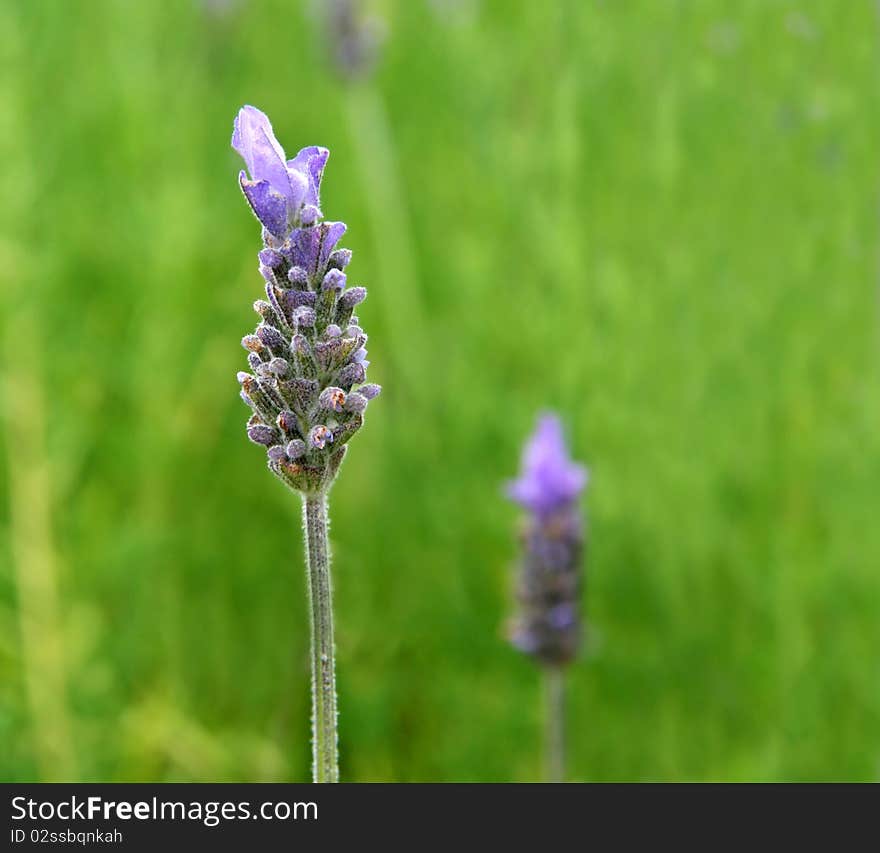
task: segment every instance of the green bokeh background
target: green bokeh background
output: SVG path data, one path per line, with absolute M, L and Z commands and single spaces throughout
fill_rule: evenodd
M 323 190 L 324 212 L 349 224 L 350 279 L 371 291 L 359 314 L 370 336 L 371 379 L 384 385 L 332 494 L 343 778 L 350 780 L 527 780 L 541 777 L 540 673 L 504 642 L 518 512 L 499 495 L 540 408 L 561 412 L 576 456 L 590 466 L 587 613 L 592 629 L 589 653 L 570 670 L 570 778 L 581 780 L 795 780 L 880 778 L 880 391 L 877 270 L 880 193 L 878 13 L 873 2 L 400 0 L 370 6 L 387 31 L 376 74 L 352 84 L 332 73 L 314 3 L 0 0 L 0 430 L 0 778 L 7 780 L 304 780 L 308 778 L 308 643 L 298 501 L 266 472 L 260 450 L 247 442 L 235 374 L 245 363 L 238 339 L 254 325 L 259 231 L 235 185 L 240 163 L 229 145 L 233 115 L 246 101 L 267 110 L 287 151 L 316 142 L 332 149 Z

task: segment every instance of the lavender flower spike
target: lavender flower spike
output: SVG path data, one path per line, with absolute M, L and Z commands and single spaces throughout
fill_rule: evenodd
M 519 650 L 533 657 L 546 671 L 548 698 L 548 774 L 551 779 L 561 779 L 564 771 L 563 720 L 563 667 L 577 656 L 581 638 L 579 608 L 583 536 L 578 499 L 587 482 L 587 470 L 570 460 L 559 419 L 546 413 L 540 419 L 524 450 L 521 476 L 507 485 L 507 495 L 529 512 L 522 534 L 523 555 L 517 586 L 518 614 L 511 627 L 511 642 Z
M 349 440 L 362 427 L 367 401 L 379 394 L 379 385 L 364 385 L 362 394 L 355 389 L 366 381 L 365 333 L 352 319 L 352 308 L 367 296 L 363 287 L 346 288 L 347 276 L 338 269 L 350 261 L 350 251 L 335 248 L 347 228 L 342 222 L 324 222 L 318 193 L 329 151 L 315 146 L 305 148 L 288 161 L 265 114 L 251 106 L 243 107 L 235 120 L 231 146 L 243 157 L 247 170 L 238 176 L 243 193 L 262 226 L 263 244 L 258 254 L 259 270 L 264 282 L 266 299 L 253 303 L 259 318 L 255 333 L 242 338 L 251 372 L 238 373 L 242 398 L 253 411 L 246 428 L 251 441 L 263 447 L 270 471 L 291 489 L 302 495 L 311 605 L 313 696 L 313 773 L 315 781 L 338 781 L 334 655 L 326 497 L 346 454 Z

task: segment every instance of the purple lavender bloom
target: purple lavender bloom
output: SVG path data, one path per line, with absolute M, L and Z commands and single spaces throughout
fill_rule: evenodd
M 385 34 L 384 27 L 379 19 L 365 16 L 359 8 L 356 0 L 324 0 L 325 26 L 328 45 L 335 68 L 342 77 L 351 80 L 369 75 L 374 65 Z
M 511 627 L 510 638 L 513 645 L 546 666 L 554 667 L 570 662 L 576 655 L 580 644 L 581 632 L 579 613 L 583 535 L 578 499 L 587 482 L 587 471 L 569 458 L 560 421 L 554 415 L 543 415 L 525 448 L 520 477 L 507 485 L 507 495 L 529 512 L 521 537 L 523 550 L 516 595 L 519 611 Z
M 243 106 L 235 120 L 232 144 L 244 159 L 248 171 L 240 174 L 241 189 L 263 227 L 263 243 L 258 252 L 260 273 L 265 281 L 265 298 L 253 303 L 260 320 L 254 333 L 242 338 L 252 373 L 239 374 L 243 399 L 255 412 L 248 424 L 248 437 L 267 448 L 268 467 L 288 486 L 306 495 L 325 493 L 334 480 L 352 435 L 361 427 L 367 401 L 378 394 L 378 386 L 370 385 L 347 406 L 349 394 L 366 379 L 366 336 L 357 324 L 351 325 L 353 307 L 367 297 L 364 287 L 346 288 L 347 275 L 340 270 L 350 262 L 351 252 L 336 247 L 346 230 L 345 223 L 322 221 L 319 192 L 328 150 L 312 145 L 288 161 L 266 116 L 253 106 Z
M 550 414 L 545 414 L 540 418 L 535 431 L 527 444 L 523 455 L 521 476 L 508 485 L 508 496 L 525 508 L 540 516 L 549 515 L 574 502 L 587 483 L 587 472 L 583 467 L 571 461 L 565 443 L 562 427 L 558 418 Z
M 303 149 L 291 160 L 287 160 L 284 151 L 275 137 L 268 117 L 254 106 L 244 106 L 236 117 L 231 145 L 244 159 L 247 169 L 240 172 L 239 179 L 240 185 L 255 215 L 273 236 L 282 240 L 303 220 L 304 209 L 310 209 L 305 218 L 313 221 L 319 214 L 319 192 L 322 175 L 329 153 L 327 149 L 312 146 Z

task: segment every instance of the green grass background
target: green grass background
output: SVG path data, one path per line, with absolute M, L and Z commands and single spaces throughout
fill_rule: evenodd
M 332 73 L 312 4 L 5 0 L 0 1 L 0 429 L 0 777 L 6 780 L 306 780 L 309 766 L 307 629 L 298 501 L 266 472 L 260 450 L 247 442 L 235 374 L 245 363 L 238 339 L 254 325 L 259 232 L 235 184 L 240 162 L 228 145 L 234 113 L 246 101 L 267 110 L 287 151 L 316 142 L 332 149 L 323 190 L 324 213 L 349 223 L 350 278 L 371 291 L 359 314 L 370 336 L 371 378 L 384 385 L 332 494 L 343 778 L 350 780 L 527 780 L 541 777 L 540 674 L 504 642 L 518 514 L 499 494 L 539 409 L 556 408 L 567 423 L 574 454 L 590 466 L 587 610 L 593 643 L 570 673 L 570 778 L 581 780 L 875 780 L 880 778 L 880 391 L 877 269 L 880 193 L 878 21 L 875 3 L 816 0 L 562 2 L 405 0 L 372 4 L 388 33 L 375 75 L 353 86 Z

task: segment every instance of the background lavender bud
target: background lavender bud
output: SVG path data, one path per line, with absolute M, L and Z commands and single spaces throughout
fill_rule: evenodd
M 333 442 L 333 434 L 331 430 L 324 425 L 320 424 L 315 426 L 310 430 L 309 437 L 310 442 L 315 448 L 323 449 L 328 442 Z
M 293 266 L 288 272 L 287 277 L 290 283 L 296 286 L 303 287 L 307 287 L 309 282 L 309 278 L 306 270 L 299 266 Z
M 381 392 L 382 388 L 380 385 L 371 383 L 362 385 L 358 388 L 358 393 L 365 397 L 368 401 L 378 396 Z
M 326 327 L 324 332 L 325 336 L 332 338 L 341 336 L 342 332 L 341 328 L 335 324 L 331 324 Z
M 356 392 L 352 392 L 346 397 L 344 404 L 345 411 L 360 413 L 364 412 L 368 404 L 368 399 L 360 393 Z
M 341 412 L 346 402 L 346 394 L 342 389 L 334 386 L 331 386 L 324 389 L 319 396 L 319 405 L 324 409 L 337 412 Z
M 323 278 L 321 286 L 323 290 L 331 290 L 342 291 L 345 285 L 347 279 L 346 274 L 335 268 L 329 270 Z
M 350 262 L 352 257 L 352 251 L 349 249 L 339 249 L 332 252 L 328 260 L 328 265 L 329 267 L 342 270 L 346 268 Z
M 545 414 L 540 420 L 524 451 L 521 476 L 507 486 L 508 495 L 530 512 L 522 538 L 523 554 L 517 586 L 518 613 L 511 630 L 511 642 L 519 649 L 533 656 L 545 666 L 558 666 L 573 660 L 578 650 L 581 634 L 578 612 L 581 585 L 582 529 L 577 503 L 579 495 L 586 483 L 586 470 L 569 459 L 559 419 Z
M 337 73 L 344 78 L 351 80 L 368 75 L 375 63 L 384 34 L 384 27 L 379 19 L 371 16 L 364 15 L 362 10 L 358 8 L 353 0 L 325 0 L 322 6 L 325 16 L 325 33 L 330 55 Z
M 278 434 L 275 429 L 265 424 L 257 424 L 246 429 L 248 437 L 253 443 L 268 446 L 274 444 L 278 439 Z

